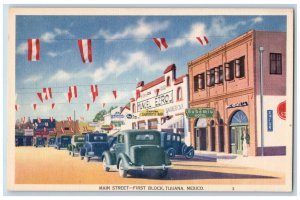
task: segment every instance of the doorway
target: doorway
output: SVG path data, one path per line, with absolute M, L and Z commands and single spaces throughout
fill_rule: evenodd
M 201 119 L 197 119 L 195 122 L 195 127 L 194 131 L 195 135 L 195 149 L 198 150 L 207 150 L 207 124 L 206 119 L 202 118 Z

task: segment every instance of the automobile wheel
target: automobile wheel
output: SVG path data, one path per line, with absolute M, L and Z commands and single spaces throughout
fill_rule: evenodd
M 186 151 L 184 156 L 188 159 L 192 159 L 194 156 L 194 148 L 190 146 L 191 147 L 188 147 Z
M 182 155 L 185 155 L 186 151 L 188 147 L 186 144 L 183 144 L 181 150 Z
M 71 154 L 72 157 L 76 156 L 75 155 L 74 151 L 72 151 Z
M 71 151 L 69 151 L 69 155 L 71 155 Z
M 124 178 L 128 177 L 127 176 L 128 171 L 124 169 L 124 164 L 122 158 L 119 163 L 119 173 L 120 177 Z
M 111 168 L 107 167 L 107 162 L 105 156 L 102 161 L 102 166 L 104 171 L 108 172 L 110 169 Z
M 163 169 L 165 170 L 162 169 L 160 170 L 158 170 L 158 174 L 160 178 L 162 178 L 166 177 L 168 173 L 168 169 Z
M 171 159 L 175 158 L 176 152 L 177 151 L 173 148 L 170 148 L 167 150 L 167 154 L 170 159 Z
M 87 156 L 84 157 L 87 163 L 88 162 L 90 161 L 90 158 Z
M 81 156 L 81 160 L 85 159 L 83 158 L 85 157 Z

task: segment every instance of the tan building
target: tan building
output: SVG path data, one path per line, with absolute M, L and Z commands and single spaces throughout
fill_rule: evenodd
M 259 155 L 261 150 L 261 145 L 264 146 L 265 155 L 285 155 L 285 144 L 280 138 L 284 137 L 281 131 L 285 121 L 276 115 L 276 106 L 286 99 L 286 33 L 282 32 L 270 32 L 252 30 L 228 42 L 188 63 L 189 83 L 189 108 L 212 108 L 216 111 L 213 118 L 195 118 L 190 120 L 191 134 L 191 143 L 195 146 L 196 150 L 252 155 Z M 264 47 L 263 58 L 263 78 L 264 106 L 265 125 L 264 137 L 266 139 L 263 145 L 261 142 L 260 121 L 260 91 L 259 87 L 260 83 L 260 59 L 259 47 Z M 273 114 L 267 117 L 267 113 Z M 269 102 L 272 101 L 272 106 Z

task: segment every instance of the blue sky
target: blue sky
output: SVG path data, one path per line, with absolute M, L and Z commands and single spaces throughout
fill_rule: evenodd
M 20 111 L 16 113 L 17 119 L 24 116 L 34 118 L 38 117 L 47 118 L 52 116 L 59 120 L 64 119 L 68 116 L 72 116 L 75 109 L 77 119 L 81 116 L 88 120 L 92 120 L 97 112 L 102 109 L 102 103 L 106 103 L 106 108 L 116 105 L 120 106 L 125 105 L 134 94 L 137 82 L 142 80 L 147 83 L 160 76 L 168 65 L 175 63 L 177 67 L 177 76 L 187 73 L 187 63 L 203 54 L 236 37 L 252 29 L 272 31 L 286 31 L 286 18 L 282 16 L 147 16 L 17 16 L 16 35 L 16 103 L 21 106 Z M 82 64 L 77 42 L 79 38 L 92 38 L 93 64 Z M 39 62 L 27 62 L 27 38 L 40 38 L 41 53 Z M 44 87 L 52 87 L 53 93 L 53 99 L 42 104 L 36 94 Z M 169 46 L 167 50 L 162 52 L 157 48 L 152 40 L 153 37 L 165 37 Z M 68 103 L 65 95 L 70 85 L 77 85 L 78 91 L 78 98 Z M 90 95 L 90 84 L 98 84 L 99 96 L 93 104 Z M 205 35 L 209 38 L 209 45 L 201 46 L 194 37 Z M 114 89 L 118 91 L 118 99 L 114 99 L 112 93 Z M 84 104 L 91 103 L 90 111 L 86 111 Z M 38 103 L 37 110 L 33 111 L 32 103 Z M 56 103 L 55 109 L 51 111 L 51 103 Z

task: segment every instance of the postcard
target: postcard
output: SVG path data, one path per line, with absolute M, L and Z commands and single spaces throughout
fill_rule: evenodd
M 7 187 L 9 191 L 92 191 L 107 192 L 122 191 L 189 192 L 193 191 L 202 192 L 210 191 L 287 192 L 293 191 L 293 116 L 294 26 L 293 9 L 285 8 L 268 9 L 228 8 L 15 8 L 9 9 L 8 52 L 8 97 L 7 168 Z

